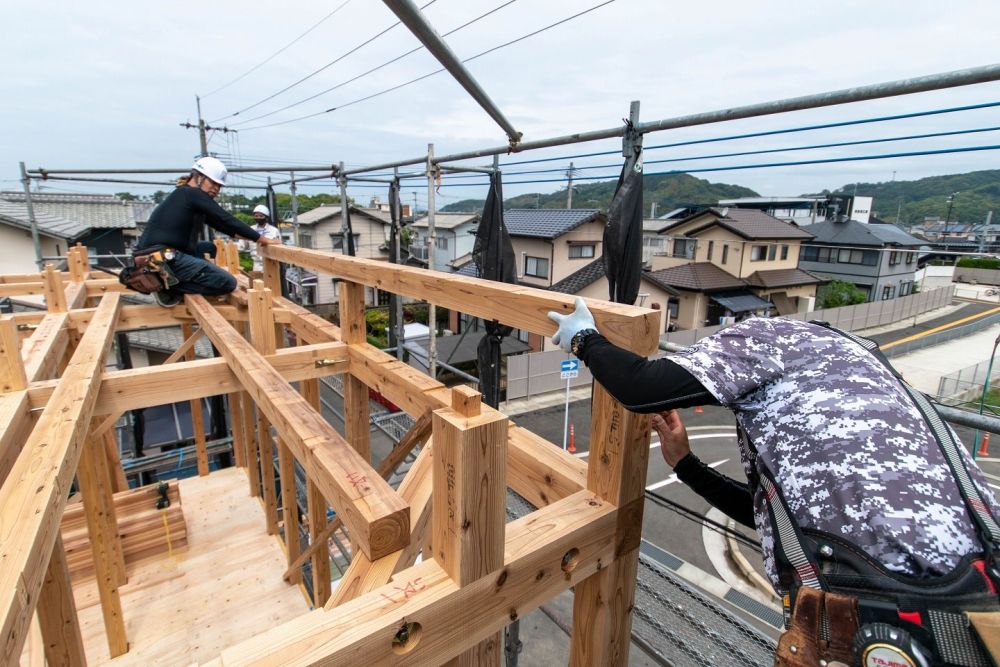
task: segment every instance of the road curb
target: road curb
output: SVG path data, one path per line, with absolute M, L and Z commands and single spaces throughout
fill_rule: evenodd
M 727 535 L 726 540 L 727 552 L 740 574 L 756 589 L 780 603 L 781 599 L 777 595 L 769 582 L 755 570 L 740 550 L 738 544 L 732 535 Z M 736 524 L 731 518 L 727 522 L 727 527 L 731 530 L 735 530 Z

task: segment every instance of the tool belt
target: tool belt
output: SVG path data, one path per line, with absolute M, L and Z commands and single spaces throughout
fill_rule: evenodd
M 157 292 L 177 285 L 179 281 L 169 267 L 169 261 L 175 257 L 177 251 L 170 248 L 149 249 L 133 253 L 131 265 L 123 268 L 118 277 L 120 283 L 130 289 L 146 294 Z

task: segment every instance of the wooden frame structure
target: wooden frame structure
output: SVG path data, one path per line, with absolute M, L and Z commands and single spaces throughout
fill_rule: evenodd
M 85 504 L 110 655 L 129 650 L 117 589 L 126 580 L 110 494 L 122 478 L 115 448 L 105 446 L 110 427 L 123 411 L 223 394 L 229 399 L 235 465 L 246 469 L 250 495 L 264 504 L 267 532 L 282 536 L 289 564 L 285 579 L 297 581 L 303 561 L 311 560 L 315 610 L 223 650 L 213 665 L 500 664 L 502 627 L 573 585 L 576 589 L 571 655 L 573 665 L 626 665 L 649 442 L 649 417 L 631 414 L 595 384 L 589 464 L 511 422 L 466 387 L 448 388 L 365 342 L 363 287 L 370 286 L 545 335 L 554 331 L 546 312 L 572 310 L 572 299 L 564 295 L 298 248 L 267 246 L 263 279 L 252 284 L 239 274 L 240 288 L 224 303 L 193 295 L 172 309 L 123 304 L 118 282 L 89 275 L 83 247 L 72 250 L 67 271 L 0 277 L 0 294 L 44 294 L 48 312 L 0 317 L 0 433 L 0 664 L 19 659 L 33 615 L 38 615 L 49 665 L 86 665 L 58 528 L 74 477 Z M 105 372 L 105 358 L 115 330 L 183 326 L 185 341 L 163 366 Z M 340 328 L 280 296 L 280 262 L 340 278 Z M 645 356 L 656 351 L 659 312 L 596 301 L 589 303 L 600 329 L 611 341 Z M 413 429 L 377 471 L 371 466 L 368 389 L 373 388 L 418 420 Z M 328 505 L 349 532 L 355 554 L 343 579 L 331 596 L 326 540 L 336 527 L 325 520 Z M 318 377 L 344 374 L 345 433 L 337 433 L 319 413 Z M 301 546 L 293 485 L 276 492 L 274 451 L 280 479 L 293 479 L 296 463 L 306 472 L 310 546 Z M 424 445 L 397 491 L 383 480 L 414 444 Z M 508 487 L 540 508 L 508 524 L 505 511 Z M 222 358 L 193 360 L 190 352 L 197 337 L 207 336 Z M 239 275 L 232 246 L 220 246 L 218 263 Z M 210 474 L 204 440 L 197 441 L 199 474 Z

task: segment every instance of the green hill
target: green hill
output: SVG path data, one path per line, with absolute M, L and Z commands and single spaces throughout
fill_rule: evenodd
M 657 214 L 661 215 L 680 206 L 695 204 L 713 204 L 722 199 L 758 195 L 754 191 L 741 186 L 721 183 L 714 183 L 685 174 L 645 176 L 644 189 L 644 208 L 648 213 L 653 202 L 657 205 Z M 606 210 L 613 196 L 616 180 L 581 183 L 574 186 L 573 204 L 574 208 L 600 208 Z M 504 208 L 566 208 L 567 192 L 564 188 L 556 192 L 546 194 L 532 193 L 506 198 Z M 483 199 L 466 199 L 448 205 L 440 210 L 445 212 L 456 211 L 481 211 L 485 203 Z
M 899 214 L 899 221 L 904 224 L 915 224 L 930 216 L 939 216 L 943 221 L 948 213 L 948 197 L 954 193 L 958 193 L 954 200 L 950 218 L 952 222 L 978 224 L 984 222 L 988 211 L 994 210 L 994 222 L 1000 222 L 996 218 L 1000 213 L 1000 170 L 985 170 L 966 173 L 931 177 L 910 181 L 848 184 L 837 189 L 836 193 L 852 193 L 856 190 L 857 195 L 872 196 L 874 200 L 873 210 L 877 216 L 889 222 L 896 222 L 897 210 Z

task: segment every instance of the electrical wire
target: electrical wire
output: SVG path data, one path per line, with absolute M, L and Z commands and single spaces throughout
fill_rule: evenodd
M 322 111 L 282 121 L 243 128 L 242 132 L 278 126 L 301 121 L 346 108 L 400 89 L 429 78 L 447 70 L 443 67 L 437 70 L 383 90 Z M 517 43 L 589 13 L 616 1 L 614 0 L 606 0 L 594 6 L 539 29 L 493 47 L 461 61 L 463 63 L 467 63 L 503 48 Z
M 228 118 L 237 116 L 242 113 L 258 106 L 278 96 L 322 72 L 383 36 L 399 25 L 402 21 L 397 21 L 391 25 L 314 71 L 282 89 L 249 106 L 242 109 L 236 112 L 210 122 L 215 123 Z M 431 0 L 424 5 L 420 7 L 421 11 L 433 4 L 437 0 Z
M 346 6 L 352 0 L 345 0 L 342 4 L 321 19 L 304 32 L 261 62 L 254 66 L 238 77 L 200 97 L 204 99 L 212 95 L 225 89 L 244 78 L 272 60 L 318 27 Z
M 317 93 L 270 112 L 233 124 L 240 125 L 256 121 L 276 114 L 317 98 L 358 80 L 383 68 L 419 51 L 423 50 L 424 46 L 419 46 L 349 79 Z M 516 0 L 509 0 L 491 10 L 441 35 L 443 37 L 447 37 L 516 2 Z
M 704 525 L 715 532 L 731 537 L 741 544 L 759 553 L 762 551 L 761 543 L 741 533 L 713 520 L 694 510 L 647 489 L 644 496 L 655 504 L 665 509 L 673 511 L 682 517 Z

